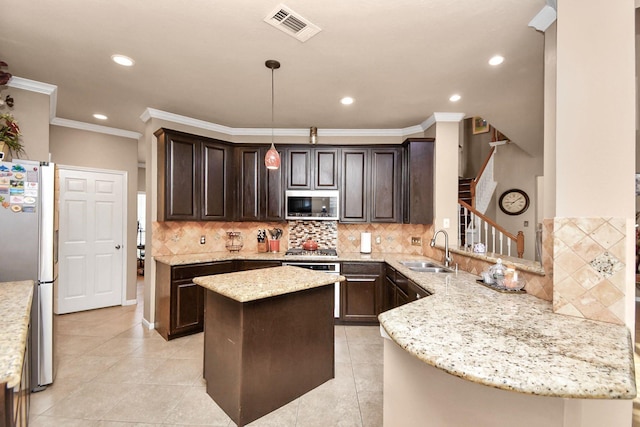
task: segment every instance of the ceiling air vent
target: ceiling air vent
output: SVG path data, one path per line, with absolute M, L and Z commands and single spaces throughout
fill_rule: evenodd
M 265 17 L 264 21 L 299 40 L 299 41 L 304 42 L 322 30 L 319 27 L 315 25 L 283 4 L 281 4 Z

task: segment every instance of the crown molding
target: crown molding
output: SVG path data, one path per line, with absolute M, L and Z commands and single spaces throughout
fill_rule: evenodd
M 27 79 L 19 77 L 13 76 L 7 84 L 7 86 L 39 93 L 50 95 L 57 91 L 57 86 L 49 84 Z
M 55 117 L 51 122 L 52 125 L 71 128 L 93 132 L 107 134 L 122 137 L 138 140 L 142 137 L 141 133 L 130 131 L 100 125 L 60 118 Z
M 57 86 L 24 78 L 13 76 L 7 84 L 7 86 L 18 89 L 44 94 L 49 96 L 50 112 L 49 116 L 50 122 L 55 118 L 57 106 Z
M 139 118 L 145 123 L 153 118 L 193 127 L 205 130 L 213 131 L 232 136 L 269 136 L 273 134 L 275 136 L 308 136 L 310 128 L 233 128 L 206 121 L 151 108 L 146 108 Z M 397 129 L 318 129 L 318 136 L 353 137 L 388 137 L 390 136 L 401 137 L 418 133 L 423 132 L 437 122 L 433 116 L 416 126 Z

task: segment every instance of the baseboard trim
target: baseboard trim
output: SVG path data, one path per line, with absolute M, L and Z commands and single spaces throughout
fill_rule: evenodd
M 132 299 L 134 300 L 127 300 L 121 305 L 125 306 L 136 305 L 137 303 L 137 299 Z
M 151 323 L 147 321 L 147 320 L 143 318 L 142 321 L 142 325 L 148 329 L 151 330 L 155 329 L 154 327 L 154 323 Z

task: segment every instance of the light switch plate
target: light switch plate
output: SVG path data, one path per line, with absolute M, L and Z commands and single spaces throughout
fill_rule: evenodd
M 450 228 L 450 219 L 448 218 L 444 218 L 443 221 L 443 228 Z

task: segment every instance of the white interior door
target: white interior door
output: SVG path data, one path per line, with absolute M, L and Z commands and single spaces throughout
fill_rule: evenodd
M 126 223 L 124 209 L 126 192 L 123 187 L 125 181 L 123 173 L 70 168 L 61 166 L 59 170 L 60 195 L 59 200 L 60 213 L 59 248 L 59 274 L 57 291 L 53 301 L 56 314 L 61 314 L 122 304 L 122 297 L 124 278 L 123 269 L 125 257 L 125 251 L 123 247 L 125 232 L 123 228 Z

